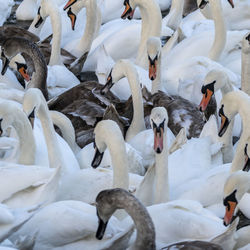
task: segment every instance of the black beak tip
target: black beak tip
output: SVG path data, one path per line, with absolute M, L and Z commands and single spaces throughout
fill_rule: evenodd
M 228 225 L 226 223 L 223 219 L 223 225 L 226 226 Z
M 102 240 L 103 238 L 103 234 L 98 234 L 98 232 L 96 233 L 96 237 L 98 240 Z
M 159 147 L 156 149 L 156 153 L 159 154 L 161 153 L 161 149 Z

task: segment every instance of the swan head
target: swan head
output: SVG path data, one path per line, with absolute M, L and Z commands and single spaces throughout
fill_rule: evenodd
M 250 53 L 250 33 L 247 33 L 244 37 L 242 43 L 242 49 L 243 53 L 248 54 Z
M 101 92 L 102 94 L 106 94 L 107 93 L 109 89 L 111 89 L 113 85 L 121 79 L 125 77 L 126 75 L 127 70 L 130 71 L 135 70 L 132 64 L 129 60 L 125 59 L 121 59 L 117 61 L 111 70 L 106 80 L 106 82 L 104 86 L 102 87 Z
M 164 135 L 167 128 L 168 120 L 168 115 L 166 109 L 163 107 L 157 107 L 152 109 L 150 117 L 151 126 L 153 130 L 154 134 L 154 148 L 155 152 L 159 154 L 163 151 L 164 143 Z
M 35 28 L 39 28 L 39 27 L 44 21 L 45 15 L 44 10 L 45 9 L 40 7 L 42 6 L 39 6 L 37 14 L 37 21 L 34 26 Z
M 73 30 L 75 29 L 75 25 L 77 17 L 77 15 L 80 11 L 83 8 L 87 6 L 90 1 L 88 0 L 69 0 L 64 7 L 64 11 L 68 9 L 67 14 L 71 22 L 72 31 Z
M 228 78 L 227 77 L 226 73 L 220 70 L 215 69 L 208 72 L 205 78 L 204 83 L 201 88 L 202 98 L 202 99 L 199 106 L 200 111 L 204 112 L 206 109 L 211 99 L 215 92 L 221 88 L 225 85 Z
M 98 228 L 96 234 L 96 238 L 100 240 L 103 238 L 108 222 L 112 215 L 115 211 L 117 208 L 117 204 L 114 200 L 113 198 L 113 194 L 114 192 L 117 193 L 121 192 L 119 195 L 122 195 L 122 192 L 125 191 L 125 190 L 119 188 L 115 188 L 117 189 L 104 190 L 99 193 L 96 198 L 96 206 L 98 221 Z
M 157 70 L 157 61 L 159 60 L 161 51 L 161 41 L 159 37 L 150 37 L 147 41 L 147 51 L 149 63 L 149 77 L 152 81 L 153 80 L 156 78 Z
M 123 3 L 125 7 L 125 9 L 121 16 L 122 19 L 124 19 L 128 18 L 130 20 L 132 19 L 134 14 L 135 8 L 137 6 L 133 6 L 133 2 L 130 0 L 124 0 L 124 3 Z
M 46 102 L 42 93 L 38 88 L 30 88 L 25 92 L 23 100 L 23 110 L 25 114 L 26 114 L 30 121 L 33 128 L 34 122 L 35 114 L 38 110 L 40 108 L 41 100 L 44 100 L 45 104 Z
M 231 174 L 226 181 L 224 187 L 224 194 L 223 203 L 226 208 L 224 219 L 224 225 L 227 225 L 226 226 L 232 222 L 234 214 L 237 212 L 237 206 L 243 196 L 246 192 L 249 192 L 250 182 L 250 172 L 238 171 Z

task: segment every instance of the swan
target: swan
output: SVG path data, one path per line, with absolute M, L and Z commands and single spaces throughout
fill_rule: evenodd
M 47 75 L 47 67 L 43 57 L 36 45 L 23 38 L 15 37 L 16 38 L 12 38 L 6 39 L 2 46 L 2 52 L 1 57 L 3 62 L 2 65 L 2 75 L 5 73 L 9 63 L 11 59 L 15 56 L 20 53 L 25 57 L 27 64 L 28 64 L 32 67 L 33 66 L 35 71 L 33 72 L 32 76 L 32 80 L 28 83 L 28 88 L 40 88 L 44 95 L 47 100 L 48 98 L 48 93 L 46 81 Z
M 204 125 L 202 113 L 197 109 L 196 105 L 183 98 L 179 96 L 170 96 L 160 90 L 164 90 L 161 80 L 161 63 L 162 59 L 161 50 L 161 43 L 159 37 L 150 37 L 147 42 L 147 51 L 148 57 L 149 77 L 152 81 L 152 84 L 150 100 L 153 102 L 154 106 L 163 106 L 167 109 L 169 117 L 169 121 L 168 125 L 172 132 L 177 135 L 182 127 L 184 127 L 188 138 L 200 136 L 199 135 Z
M 226 26 L 227 24 L 227 29 L 232 30 L 240 30 L 249 29 L 249 25 L 248 25 L 250 17 L 249 13 L 250 9 L 250 5 L 248 1 L 246 0 L 240 1 L 236 1 L 234 4 L 234 1 L 222 0 L 222 5 L 223 15 L 225 18 Z M 209 5 L 206 5 L 202 10 L 201 8 L 201 12 L 206 18 L 211 19 L 212 19 L 212 17 L 211 10 Z M 199 5 L 201 1 L 202 0 L 197 1 L 198 6 Z M 241 13 L 240 17 L 239 15 L 238 17 L 237 13 Z M 231 6 L 229 6 L 228 2 L 229 2 Z
M 240 64 L 238 62 L 240 58 L 239 54 L 239 50 L 232 51 L 232 47 L 236 49 L 241 42 L 243 35 L 245 35 L 245 31 L 239 31 L 231 33 L 226 31 L 222 15 L 221 14 L 221 8 L 220 1 L 211 1 L 210 5 L 213 10 L 215 23 L 215 34 L 214 36 L 210 34 L 212 31 L 200 34 L 200 33 L 184 40 L 173 48 L 166 57 L 166 61 L 171 62 L 171 63 L 163 73 L 162 77 L 164 85 L 170 94 L 177 94 L 180 90 L 181 87 L 185 87 L 183 93 L 179 93 L 186 95 L 184 97 L 198 104 L 200 97 L 200 92 L 199 94 L 201 80 L 205 76 L 207 72 L 215 68 L 227 68 L 237 74 L 240 74 L 241 70 Z M 209 52 L 203 49 L 210 47 Z M 189 72 L 196 72 L 193 75 Z M 185 93 L 188 88 L 189 92 Z M 188 47 L 188 51 L 184 49 Z M 220 63 L 224 66 L 222 67 L 219 63 Z M 214 62 L 218 60 L 218 63 Z M 229 51 L 233 52 L 229 53 Z
M 7 101 L 5 102 L 0 103 L 0 112 L 1 122 L 0 126 L 3 133 L 10 127 L 14 128 L 17 134 L 19 141 L 20 145 L 19 154 L 17 162 L 19 164 L 30 165 L 34 165 L 35 163 L 35 153 L 36 149 L 35 140 L 32 132 L 32 128 L 29 121 L 26 116 L 21 109 L 17 108 L 13 103 Z
M 218 134 L 220 137 L 224 135 L 228 128 L 232 120 L 238 112 L 242 120 L 242 133 L 240 138 L 238 144 L 235 154 L 235 156 L 232 162 L 231 171 L 233 172 L 242 169 L 244 165 L 244 150 L 246 141 L 250 133 L 249 132 L 248 123 L 249 125 L 249 104 L 250 100 L 248 95 L 242 91 L 233 91 L 228 93 L 222 98 L 219 113 L 220 118 L 221 116 L 221 125 L 220 130 Z
M 157 107 L 152 109 L 150 117 L 151 124 L 154 134 L 154 141 L 155 161 L 155 165 L 149 168 L 141 184 L 136 193 L 136 196 L 139 197 L 143 204 L 148 205 L 167 202 L 169 198 L 168 169 L 168 150 L 166 134 L 167 128 L 168 119 L 168 115 L 166 109 L 162 107 Z
M 4 1 L 1 6 L 0 11 L 1 15 L 0 22 L 0 26 L 4 25 L 3 24 L 10 15 L 11 13 L 12 8 L 14 4 L 14 1 L 10 0 L 6 0 L 8 1 Z
M 41 209 L 24 225 L 9 238 L 14 241 L 18 238 L 25 236 L 31 237 L 35 237 L 34 250 L 51 249 L 95 249 L 97 250 L 106 248 L 110 249 L 116 245 L 114 244 L 122 244 L 124 242 L 128 241 L 129 237 L 133 231 L 131 230 L 131 226 L 127 229 L 126 227 L 122 227 L 117 218 L 111 218 L 109 225 L 107 227 L 107 236 L 103 237 L 103 241 L 96 240 L 95 235 L 96 229 L 98 226 L 98 219 L 96 215 L 96 207 L 79 201 L 67 200 L 53 203 L 46 206 Z
M 223 203 L 225 207 L 224 224 L 227 225 L 231 223 L 235 214 L 237 216 L 240 212 L 248 218 L 250 216 L 247 208 L 249 205 L 249 197 L 250 177 L 249 172 L 245 172 L 240 170 L 231 174 L 226 181 L 224 188 L 224 196 Z M 236 246 L 237 249 L 246 245 L 250 243 L 247 235 L 249 235 L 250 229 L 249 225 L 244 227 L 238 228 L 237 234 L 238 238 Z
M 64 10 L 68 10 L 68 16 L 71 18 L 72 28 L 74 31 L 76 16 L 80 10 L 84 7 L 86 8 L 86 22 L 85 26 L 84 33 L 80 39 L 78 39 L 71 41 L 64 46 L 64 48 L 79 58 L 80 57 L 86 53 L 88 53 L 90 50 L 92 42 L 97 35 L 99 31 L 101 24 L 101 13 L 100 9 L 97 4 L 97 1 L 93 1 L 83 0 L 73 1 L 69 0 L 65 6 L 64 5 Z
M 104 190 L 97 195 L 96 199 L 97 215 L 99 220 L 99 224 L 96 233 L 96 238 L 100 240 L 102 239 L 106 230 L 106 227 L 113 213 L 118 209 L 124 209 L 132 218 L 135 224 L 136 229 L 137 233 L 136 239 L 131 249 L 148 249 L 152 250 L 156 249 L 155 238 L 155 230 L 154 225 L 150 216 L 146 208 L 142 205 L 140 201 L 138 200 L 131 194 L 125 190 L 119 188 L 115 188 L 117 189 Z
M 116 209 L 124 208 L 126 212 L 130 215 L 137 230 L 137 236 L 130 243 L 130 248 L 143 249 L 163 249 L 171 242 L 175 242 L 182 241 L 183 239 L 196 240 L 209 240 L 214 243 L 206 242 L 199 242 L 204 247 L 219 247 L 220 244 L 226 249 L 233 249 L 235 242 L 233 238 L 234 232 L 235 234 L 236 223 L 226 230 L 223 227 L 220 220 L 200 206 L 199 203 L 187 201 L 161 204 L 156 205 L 145 208 L 134 196 L 125 190 L 117 188 L 115 189 L 110 189 L 101 191 L 96 198 L 97 215 L 99 220 L 99 225 L 96 232 L 97 239 L 101 239 L 105 234 L 105 229 L 108 224 L 109 220 Z M 183 247 L 195 247 L 199 246 L 198 242 L 191 242 L 187 243 L 183 242 Z M 190 226 L 190 216 L 192 219 L 192 229 Z M 129 223 L 127 219 L 126 224 L 131 223 L 131 219 L 129 217 Z M 178 243 L 172 245 L 178 247 Z M 181 224 L 183 228 L 179 228 Z M 178 219 L 178 225 L 176 222 Z
M 93 203 L 98 192 L 112 185 L 115 187 L 121 187 L 128 190 L 130 188 L 133 190 L 138 184 L 141 181 L 142 177 L 135 174 L 128 174 L 129 168 L 130 166 L 130 172 L 135 165 L 129 166 L 129 160 L 127 155 L 123 137 L 117 124 L 111 120 L 101 120 L 96 126 L 94 131 L 95 135 L 96 152 L 92 161 L 92 166 L 96 168 L 100 164 L 105 149 L 108 147 L 110 152 L 113 170 L 105 169 L 107 168 L 93 169 L 87 168 L 68 175 L 63 180 L 60 189 L 58 193 L 57 200 L 74 199 L 89 203 Z M 133 169 L 138 172 L 144 173 L 144 169 Z M 87 186 L 91 189 L 86 189 Z M 110 135 L 112 132 L 112 138 Z
M 48 67 L 48 74 L 47 81 L 48 87 L 50 91 L 50 95 L 52 97 L 61 93 L 67 89 L 77 85 L 81 82 L 76 78 L 72 72 L 71 72 L 63 65 L 60 53 L 61 43 L 61 19 L 58 7 L 53 1 L 46 0 L 42 0 L 40 5 L 39 12 L 36 19 L 34 19 L 38 21 L 34 25 L 37 29 L 44 21 L 50 15 L 52 25 L 53 33 L 53 37 L 51 53 L 50 59 Z
M 16 11 L 16 16 L 17 20 L 33 20 L 37 13 L 37 7 L 38 9 L 37 0 L 25 0 L 21 2 L 21 3 L 18 7 Z
M 242 62 L 241 83 L 241 87 L 243 91 L 250 95 L 250 72 L 249 68 L 250 64 L 250 33 L 248 33 L 243 37 L 242 46 L 242 55 L 241 53 L 242 58 Z
M 201 91 L 203 95 L 201 102 L 199 106 L 201 111 L 205 111 L 212 97 L 216 91 L 220 90 L 222 94 L 222 98 L 227 93 L 233 91 L 234 89 L 232 81 L 231 81 L 229 76 L 224 71 L 215 69 L 208 72 L 208 73 L 205 78 L 204 83 L 202 86 Z M 233 132 L 234 120 L 232 120 L 226 132 L 223 136 L 224 137 L 219 137 L 219 141 L 223 144 L 222 148 L 223 158 L 223 163 L 227 163 L 232 162 L 233 158 L 233 149 L 232 138 Z
M 50 168 L 56 168 L 60 167 L 60 175 L 62 176 L 68 173 L 76 171 L 79 169 L 78 163 L 73 153 L 67 144 L 60 140 L 60 144 L 59 141 L 60 137 L 57 136 L 54 130 L 53 124 L 48 111 L 48 107 L 44 98 L 40 91 L 36 88 L 31 88 L 26 91 L 24 96 L 23 103 L 23 109 L 28 118 L 29 117 L 32 116 L 34 111 L 35 116 L 39 118 L 41 122 L 43 131 L 47 145 Z
M 122 59 L 117 62 L 116 63 L 110 73 L 108 79 L 107 77 L 107 82 L 103 88 L 102 91 L 103 94 L 107 92 L 111 87 L 123 77 L 127 77 L 131 91 L 133 104 L 133 116 L 132 121 L 126 133 L 126 141 L 128 141 L 132 139 L 135 135 L 142 131 L 146 129 L 144 119 L 144 115 L 143 102 L 140 84 L 139 83 L 139 79 L 138 74 L 135 68 L 133 62 L 132 64 L 129 60 L 123 59 Z

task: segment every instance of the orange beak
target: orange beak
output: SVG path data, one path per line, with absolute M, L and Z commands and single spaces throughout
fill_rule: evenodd
M 130 5 L 126 2 L 125 9 L 121 16 L 122 19 L 126 19 L 128 16 L 128 19 L 132 19 L 134 14 L 134 11 L 136 10 L 132 10 Z
M 228 201 L 229 205 L 229 208 L 227 205 L 226 210 L 226 212 L 224 218 L 224 225 L 226 225 L 226 226 L 230 224 L 232 220 L 234 213 L 237 203 L 232 201 Z
M 233 0 L 228 0 L 228 1 L 232 7 L 233 9 L 234 7 L 234 5 Z
M 154 148 L 155 152 L 160 153 L 162 152 L 163 148 L 163 128 L 160 128 L 160 132 L 159 130 L 158 132 L 156 128 L 154 128 Z
M 153 64 L 149 63 L 149 77 L 151 80 L 155 80 L 156 76 L 157 69 L 156 64 L 156 63 Z
M 200 110 L 203 112 L 205 111 L 211 98 L 213 94 L 213 92 L 211 90 L 207 89 L 206 92 L 206 94 L 203 94 L 203 97 L 199 106 Z
M 21 67 L 19 70 L 19 72 L 26 81 L 30 81 L 30 77 L 27 73 L 24 67 Z
M 224 126 L 226 121 L 226 117 L 222 115 L 221 116 L 221 121 L 220 132 L 222 130 Z
M 76 16 L 72 13 L 73 14 L 69 14 L 69 17 L 71 21 L 72 30 L 76 29 L 75 28 Z
M 66 5 L 65 5 L 63 9 L 64 11 L 75 3 L 77 0 L 69 0 Z

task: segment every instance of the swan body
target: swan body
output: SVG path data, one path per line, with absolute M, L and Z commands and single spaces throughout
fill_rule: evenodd
M 37 13 L 38 6 L 37 1 L 38 0 L 24 0 L 18 7 L 16 11 L 16 16 L 18 20 L 33 20 Z
M 91 249 L 99 249 L 103 247 L 108 247 L 120 237 L 124 234 L 122 230 L 123 229 L 119 224 L 117 218 L 112 218 L 109 225 L 107 227 L 107 236 L 105 236 L 102 242 L 95 239 L 95 232 L 98 225 L 98 220 L 96 214 L 96 208 L 88 204 L 78 201 L 61 201 L 50 204 L 40 210 L 17 232 L 10 238 L 14 240 L 14 239 L 23 235 L 28 235 L 31 237 L 37 237 L 34 245 L 34 249 L 74 249 L 86 248 Z

